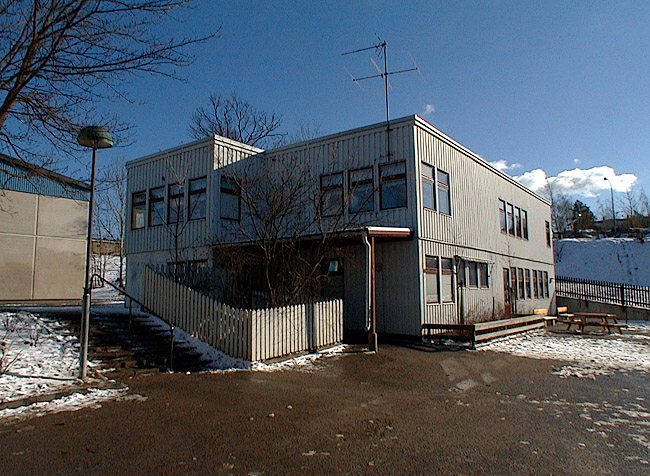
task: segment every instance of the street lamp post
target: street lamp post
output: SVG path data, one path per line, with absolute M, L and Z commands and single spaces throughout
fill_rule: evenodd
M 92 248 L 91 244 L 94 214 L 94 201 L 96 166 L 96 153 L 97 149 L 110 148 L 113 144 L 113 140 L 112 136 L 108 130 L 99 126 L 89 126 L 82 128 L 77 137 L 77 142 L 82 146 L 92 148 L 92 164 L 90 197 L 88 215 L 87 237 L 84 291 L 82 305 L 80 344 L 80 376 L 81 380 L 86 380 L 87 374 L 88 346 L 90 313 L 91 299 L 91 264 Z
M 612 208 L 613 228 L 613 233 L 616 234 L 616 215 L 614 206 L 615 206 L 614 202 L 613 189 L 611 181 L 606 177 L 605 176 L 603 180 L 608 181 L 610 187 L 611 199 Z

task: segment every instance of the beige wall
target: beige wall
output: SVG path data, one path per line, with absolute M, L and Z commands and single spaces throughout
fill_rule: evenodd
M 80 300 L 83 293 L 85 254 L 85 240 L 88 203 L 69 199 L 41 196 L 27 193 L 2 190 L 0 194 L 0 301 L 59 300 Z

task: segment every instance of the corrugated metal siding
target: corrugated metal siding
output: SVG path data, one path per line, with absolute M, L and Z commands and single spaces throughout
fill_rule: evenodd
M 526 258 L 544 263 L 553 263 L 552 249 L 546 246 L 545 237 L 545 221 L 550 221 L 550 207 L 544 202 L 501 177 L 492 169 L 479 163 L 422 128 L 416 127 L 416 156 L 424 162 L 450 173 L 452 208 L 452 217 L 421 208 L 422 229 L 420 236 L 438 241 Z M 515 238 L 500 233 L 498 201 L 499 197 L 528 211 L 529 240 Z
M 459 291 L 453 304 L 424 304 L 423 260 L 425 255 L 439 256 L 451 258 L 457 256 L 491 263 L 490 287 L 486 289 L 462 289 L 466 322 L 490 319 L 503 311 L 504 293 L 502 270 L 505 266 L 548 271 L 550 277 L 554 275 L 552 249 L 546 246 L 545 221 L 550 221 L 550 206 L 536 195 L 505 178 L 460 147 L 420 123 L 416 123 L 415 138 L 417 177 L 417 187 L 420 187 L 421 162 L 427 163 L 450 174 L 452 216 L 425 209 L 418 203 L 420 226 L 418 236 L 420 245 L 419 268 L 420 289 L 422 306 L 422 323 L 459 324 L 459 301 L 461 297 Z M 529 240 L 501 234 L 498 203 L 499 198 L 528 211 Z M 518 302 L 518 312 L 532 312 L 533 308 L 547 307 L 551 299 L 529 299 Z
M 412 123 L 399 123 L 391 126 L 391 162 L 405 161 L 407 180 L 407 207 L 384 210 L 380 210 L 379 175 L 379 166 L 390 161 L 386 159 L 386 139 L 384 127 L 380 126 L 351 133 L 334 136 L 328 140 L 323 140 L 266 152 L 261 156 L 256 156 L 234 163 L 220 171 L 223 175 L 235 177 L 256 175 L 249 162 L 256 160 L 264 160 L 266 165 L 258 168 L 262 175 L 276 173 L 282 177 L 287 172 L 280 170 L 284 165 L 293 163 L 298 168 L 308 174 L 314 185 L 313 196 L 309 198 L 304 210 L 306 215 L 302 219 L 304 223 L 313 219 L 307 213 L 313 213 L 316 208 L 312 202 L 318 199 L 320 175 L 343 172 L 344 203 L 349 203 L 348 190 L 348 172 L 360 168 L 373 167 L 375 191 L 374 196 L 374 211 L 356 214 L 346 213 L 341 227 L 357 228 L 368 225 L 381 226 L 395 226 L 415 228 L 417 217 L 416 203 L 417 183 L 412 179 L 415 175 Z M 250 229 L 251 225 L 246 221 L 247 213 L 243 207 L 241 226 Z M 227 241 L 238 240 L 237 235 L 224 235 L 220 238 Z M 315 226 L 306 233 L 319 233 Z M 243 236 L 253 236 L 253 232 L 248 231 Z M 273 170 L 274 163 L 278 168 L 277 172 Z M 265 179 L 260 175 L 259 180 Z
M 20 166 L 0 159 L 0 189 L 2 189 L 54 197 L 65 198 L 83 201 L 89 201 L 90 197 L 90 192 L 72 183 L 58 181 L 52 178 L 40 175 L 34 172 Z
M 248 156 L 258 149 L 239 147 L 232 140 L 211 138 L 204 141 L 192 143 L 186 147 L 181 147 L 162 152 L 127 164 L 128 176 L 127 194 L 128 198 L 127 215 L 127 231 L 125 241 L 126 254 L 175 249 L 174 236 L 179 234 L 179 247 L 184 248 L 206 245 L 213 241 L 214 233 L 219 229 L 218 186 L 218 175 L 214 173 L 215 168 L 226 165 Z M 146 226 L 140 229 L 131 230 L 131 201 L 133 193 L 163 186 L 165 187 L 165 204 L 168 203 L 168 185 L 176 182 L 180 179 L 188 180 L 204 176 L 207 177 L 206 192 L 206 218 L 183 223 L 177 231 L 175 225 L 163 225 L 152 227 Z M 184 199 L 187 216 L 188 191 L 186 186 Z

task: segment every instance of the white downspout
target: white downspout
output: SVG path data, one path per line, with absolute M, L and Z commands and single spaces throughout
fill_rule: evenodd
M 362 241 L 366 248 L 366 273 L 365 306 L 366 328 L 366 332 L 369 332 L 371 328 L 371 276 L 372 271 L 371 252 L 371 247 L 370 243 L 368 239 L 368 231 L 364 230 L 362 237 Z

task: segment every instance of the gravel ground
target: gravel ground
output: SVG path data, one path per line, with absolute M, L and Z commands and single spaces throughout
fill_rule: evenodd
M 493 351 L 439 351 L 413 347 L 381 346 L 379 354 L 351 353 L 320 360 L 313 367 L 275 372 L 246 371 L 192 374 L 139 374 L 122 380 L 136 398 L 77 411 L 53 414 L 0 426 L 0 475 L 52 474 L 346 475 L 448 475 L 647 475 L 650 471 L 650 403 L 648 373 L 640 371 L 615 372 L 593 378 L 561 377 L 556 373 L 566 362 L 534 359 Z

